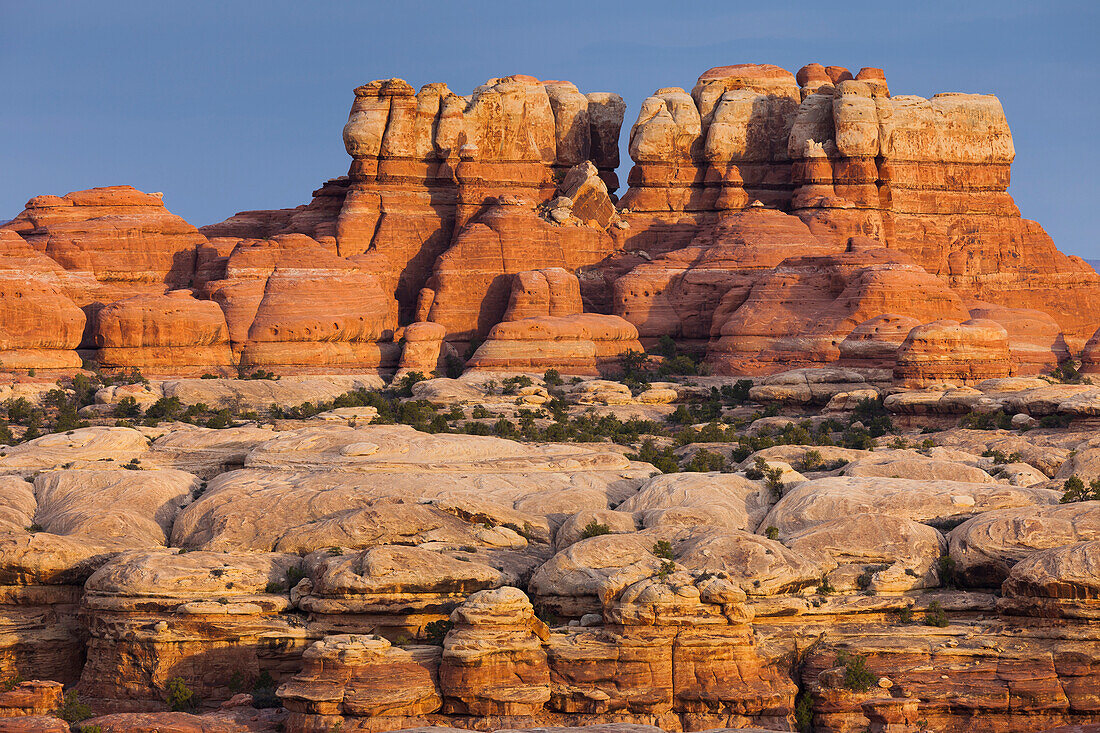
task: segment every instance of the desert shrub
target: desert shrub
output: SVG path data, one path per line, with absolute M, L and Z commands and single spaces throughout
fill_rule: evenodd
M 507 378 L 502 381 L 502 395 L 515 395 L 523 388 L 533 386 L 533 381 L 529 376 L 523 375 L 519 375 Z
M 198 705 L 198 700 L 192 691 L 181 677 L 175 677 L 169 680 L 165 688 L 167 697 L 166 700 L 170 710 L 180 712 L 190 712 L 196 709 Z
M 800 471 L 815 471 L 822 470 L 821 467 L 825 464 L 821 452 L 817 450 L 809 450 L 802 457 L 799 468 Z
M 75 689 L 65 693 L 61 707 L 53 713 L 58 717 L 71 724 L 78 722 L 94 717 L 90 707 L 81 701 Z
M 422 381 L 426 381 L 427 377 L 422 372 L 416 371 L 410 371 L 397 381 L 396 390 L 399 396 L 408 397 L 412 397 L 412 386 L 417 383 Z
M 998 410 L 990 413 L 971 412 L 961 418 L 960 423 L 960 427 L 972 429 L 987 430 L 1001 429 L 1006 430 L 1012 429 L 1012 416 L 1002 410 Z
M 558 370 L 552 368 L 546 370 L 543 376 L 544 383 L 549 386 L 561 386 L 565 383 Z
M 676 565 L 674 561 L 670 560 L 663 560 L 658 570 L 657 577 L 662 581 L 668 578 L 676 569 Z
M 899 623 L 911 623 L 913 620 L 913 613 L 911 607 L 903 607 L 895 611 L 894 614 Z
M 778 540 L 779 535 L 779 531 L 778 527 L 774 526 L 770 526 L 766 528 L 765 537 L 770 540 Z
M 79 407 L 95 404 L 95 395 L 99 388 L 103 386 L 102 381 L 97 374 L 90 377 L 82 373 L 77 373 L 73 376 L 72 385 L 74 392 L 74 397 Z
M 675 375 L 694 375 L 698 373 L 698 365 L 692 358 L 686 355 L 679 355 L 671 358 L 666 358 L 658 368 L 656 373 L 660 376 Z
M 183 407 L 178 397 L 162 397 L 155 402 L 147 409 L 145 414 L 147 418 L 173 420 L 178 418 L 183 412 Z
M 877 677 L 866 668 L 866 657 L 862 655 L 850 655 L 842 652 L 837 658 L 837 662 L 844 667 L 844 677 L 843 684 L 847 689 L 857 692 L 867 692 L 877 683 Z
M 281 707 L 282 704 L 275 692 L 277 685 L 268 670 L 263 670 L 253 684 L 252 695 L 252 707 L 260 709 Z
M 1063 489 L 1064 493 L 1060 500 L 1060 503 L 1073 503 L 1087 501 L 1100 501 L 1100 478 L 1094 479 L 1086 486 L 1083 480 L 1075 474 L 1064 482 Z
M 828 595 L 836 592 L 836 589 L 831 584 L 827 576 L 823 574 L 819 583 L 816 589 L 816 592 L 821 595 Z
M 673 560 L 673 549 L 671 543 L 667 540 L 658 540 L 654 545 L 651 551 L 656 557 L 667 560 Z
M 888 568 L 888 565 L 880 564 L 865 566 L 861 575 L 857 577 L 856 582 L 857 586 L 862 590 L 867 590 L 872 583 L 874 574 Z
M 942 586 L 948 588 L 953 588 L 957 586 L 957 562 L 948 554 L 939 557 L 938 565 L 940 581 Z
M 926 612 L 924 619 L 924 624 L 929 626 L 938 627 L 945 627 L 949 625 L 949 620 L 945 611 L 938 601 L 933 601 Z
M 291 567 L 286 570 L 287 587 L 292 590 L 302 579 L 306 577 L 306 573 L 301 569 L 297 567 Z
M 623 353 L 620 357 L 619 364 L 624 378 L 644 379 L 644 374 L 647 358 L 645 353 L 631 350 Z
M 133 418 L 138 417 L 143 413 L 140 407 L 132 396 L 125 396 L 116 404 L 111 414 L 117 418 Z
M 609 525 L 600 523 L 597 520 L 593 519 L 586 524 L 581 533 L 581 537 L 585 539 L 597 536 L 606 535 L 611 533 Z
M 724 470 L 726 466 L 726 459 L 720 454 L 716 453 L 700 448 L 693 455 L 684 467 L 684 470 L 690 472 L 719 472 Z
M 796 700 L 795 711 L 795 716 L 797 728 L 800 733 L 811 733 L 813 729 L 813 697 L 808 691 L 800 692 Z
M 1052 376 L 1059 381 L 1065 383 L 1082 383 L 1084 379 L 1075 362 L 1070 359 L 1061 362 L 1052 372 Z
M 446 377 L 453 379 L 460 377 L 464 370 L 465 362 L 455 354 L 449 353 L 444 356 L 444 372 Z
M 658 450 L 652 439 L 646 439 L 637 453 L 627 454 L 627 458 L 631 460 L 650 463 L 663 473 L 673 473 L 679 471 L 679 464 L 671 446 Z
M 429 644 L 439 646 L 443 646 L 446 635 L 453 627 L 453 623 L 449 620 L 437 620 L 428 623 L 425 627 L 425 637 Z

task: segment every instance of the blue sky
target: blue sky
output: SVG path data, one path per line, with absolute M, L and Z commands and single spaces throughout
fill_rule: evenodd
M 0 221 L 16 215 L 31 195 L 126 183 L 147 191 L 163 191 L 169 208 L 197 225 L 219 221 L 239 210 L 299 205 L 323 180 L 345 173 L 349 162 L 339 136 L 357 85 L 376 78 L 402 77 L 415 86 L 441 80 L 463 95 L 489 77 L 518 73 L 573 81 L 584 91 L 616 91 L 628 101 L 627 131 L 644 97 L 663 85 L 690 88 L 700 72 L 712 66 L 746 62 L 773 63 L 794 71 L 806 63 L 884 67 L 892 92 L 928 96 L 940 91 L 984 92 L 1000 96 L 1014 134 L 1017 154 L 1011 190 L 1024 216 L 1040 221 L 1063 251 L 1100 259 L 1095 221 L 1100 148 L 1095 139 L 1100 110 L 1094 83 L 1100 55 L 1100 3 L 1093 1 L 813 2 L 573 2 L 415 2 L 202 2 L 65 2 L 0 0 L 0 171 Z

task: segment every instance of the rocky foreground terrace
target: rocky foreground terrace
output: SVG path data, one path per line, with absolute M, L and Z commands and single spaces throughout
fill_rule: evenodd
M 1037 223 L 1022 219 L 1007 191 L 1014 146 L 998 100 L 986 95 L 892 96 L 883 72 L 808 65 L 795 75 L 771 65 L 740 65 L 707 70 L 691 91 L 665 87 L 646 100 L 628 138 L 634 166 L 617 198 L 622 99 L 524 75 L 490 80 L 467 96 L 392 79 L 359 86 L 343 136 L 352 166 L 296 209 L 245 212 L 199 229 L 168 212 L 160 196 L 121 186 L 35 197 L 0 233 L 0 732 L 368 733 L 425 727 L 491 730 L 588 726 L 599 733 L 740 729 L 744 731 L 1100 731 L 1100 385 L 1100 276 L 1080 259 L 1061 254 Z

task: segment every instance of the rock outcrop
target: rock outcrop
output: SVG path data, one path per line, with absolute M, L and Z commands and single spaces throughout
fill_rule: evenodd
M 616 200 L 619 133 L 626 106 L 617 94 L 580 92 L 574 84 L 519 75 L 491 79 L 463 97 L 437 82 L 415 89 L 398 78 L 358 86 L 342 137 L 352 161 L 347 175 L 324 183 L 308 204 L 292 209 L 244 212 L 198 231 L 165 209 L 160 197 L 123 186 L 38 197 L 1 230 L 0 296 L 30 306 L 10 314 L 0 335 L 0 363 L 7 369 L 76 368 L 75 345 L 104 366 L 177 374 L 238 368 L 286 373 L 391 373 L 455 368 L 484 341 L 478 369 L 546 369 L 593 374 L 629 351 L 667 335 L 702 353 L 712 373 L 747 375 L 837 363 L 914 383 L 961 382 L 1051 370 L 1068 359 L 1081 358 L 1086 372 L 1094 369 L 1093 348 L 1082 350 L 1100 322 L 1100 276 L 1081 260 L 1060 254 L 1038 224 L 1022 219 L 1007 190 L 1014 146 L 1000 103 L 990 95 L 949 93 L 927 98 L 892 94 L 883 72 L 810 64 L 795 74 L 768 64 L 742 64 L 708 69 L 690 90 L 664 87 L 645 100 L 630 133 L 630 189 Z M 998 324 L 1007 334 L 983 346 L 932 324 L 943 322 Z M 142 325 L 142 336 L 110 334 L 116 321 Z M 224 314 L 230 354 L 214 313 L 203 300 L 216 302 Z M 527 319 L 580 316 L 585 319 L 527 324 Z M 913 334 L 921 346 L 903 344 L 918 325 L 937 332 Z M 561 292 L 562 277 L 579 278 Z M 1 276 L 26 270 L 31 278 Z

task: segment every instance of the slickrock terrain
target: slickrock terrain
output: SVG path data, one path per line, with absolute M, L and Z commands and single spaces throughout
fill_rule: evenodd
M 249 211 L 197 229 L 168 211 L 160 196 L 121 186 L 37 197 L 0 230 L 0 731 L 305 733 L 455 730 L 645 733 L 716 730 L 857 732 L 1094 730 L 1100 723 L 1100 437 L 1100 276 L 1080 259 L 1062 255 L 1037 223 L 1022 219 L 1007 191 L 1014 144 L 1000 102 L 985 94 L 893 95 L 883 71 L 811 64 L 797 71 L 745 63 L 706 70 L 691 89 L 664 87 L 645 100 L 627 138 L 633 165 L 619 199 L 619 138 L 627 107 L 619 96 L 523 75 L 491 79 L 463 97 L 437 82 L 417 90 L 398 78 L 358 86 L 342 136 L 351 166 L 296 209 Z
M 799 369 L 758 380 L 661 375 L 679 356 L 624 361 L 625 382 L 474 371 L 459 379 L 423 379 L 412 372 L 387 386 L 372 376 L 182 380 L 126 384 L 100 372 L 54 388 L 23 381 L 5 404 L 11 441 L 0 452 L 0 672 L 13 691 L 0 693 L 0 730 L 64 730 L 69 721 L 103 731 L 385 731 L 427 726 L 486 729 L 558 726 L 655 726 L 660 730 L 947 731 L 978 728 L 1007 733 L 1100 723 L 1100 458 L 1095 435 L 1100 399 L 1096 386 L 993 378 L 955 390 L 882 389 L 845 369 Z M 516 315 L 543 310 L 516 296 Z M 28 420 L 54 432 L 29 439 Z M 525 277 L 524 292 L 538 291 L 538 277 Z

